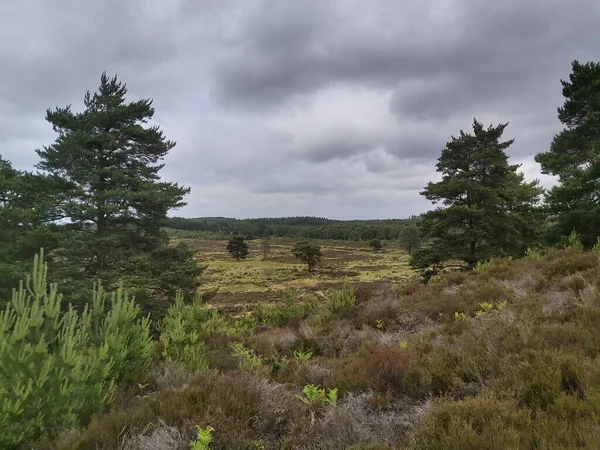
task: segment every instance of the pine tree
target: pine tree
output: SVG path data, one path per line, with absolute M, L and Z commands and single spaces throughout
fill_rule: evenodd
M 292 249 L 292 252 L 297 259 L 308 265 L 308 271 L 311 272 L 313 271 L 315 266 L 320 263 L 323 256 L 323 254 L 320 246 L 312 244 L 307 241 L 303 241 L 296 243 Z
M 98 277 L 113 284 L 123 274 L 127 261 L 140 253 L 148 253 L 167 243 L 167 235 L 160 229 L 169 210 L 183 206 L 183 197 L 190 190 L 176 184 L 160 181 L 159 172 L 164 165 L 160 162 L 174 146 L 175 142 L 167 140 L 157 126 L 144 127 L 155 113 L 151 98 L 126 103 L 127 87 L 115 77 L 110 78 L 103 72 L 98 91 L 92 95 L 88 90 L 84 98 L 85 109 L 81 112 L 73 112 L 70 106 L 47 111 L 46 119 L 58 134 L 54 143 L 37 151 L 41 159 L 37 168 L 66 184 L 65 199 L 60 208 L 63 217 L 70 221 L 67 228 L 74 234 L 63 242 L 61 255 L 68 261 L 71 276 L 77 278 L 84 274 L 89 277 Z
M 261 242 L 261 251 L 263 255 L 263 260 L 267 260 L 269 256 L 271 247 L 270 244 L 270 240 L 269 236 L 266 236 L 266 235 L 262 237 Z
M 77 314 L 68 302 L 64 301 L 57 285 L 47 283 L 48 267 L 44 262 L 43 250 L 34 260 L 32 271 L 13 293 L 9 302 L 0 312 L 0 431 L 0 449 L 32 448 L 26 444 L 47 433 L 58 433 L 64 428 L 85 425 L 93 414 L 103 410 L 114 392 L 116 383 L 133 381 L 146 371 L 154 348 L 149 332 L 149 319 L 139 317 L 139 308 L 121 289 L 109 296 L 98 284 L 94 289 L 87 305 L 81 314 Z
M 398 234 L 398 238 L 400 246 L 407 251 L 410 256 L 413 251 L 419 247 L 420 243 L 419 231 L 416 225 L 412 223 L 410 223 L 403 226 L 400 230 Z
M 553 138 L 549 151 L 537 154 L 535 160 L 541 164 L 543 173 L 557 176 L 560 184 L 552 188 L 546 198 L 552 219 L 556 221 L 556 230 L 558 235 L 567 236 L 575 229 L 583 244 L 587 247 L 593 246 L 600 232 L 600 146 L 600 63 L 591 63 L 582 64 L 577 61 L 572 61 L 572 71 L 568 81 L 561 80 L 563 95 L 565 99 L 563 106 L 558 109 L 558 118 L 565 128 Z
M 452 137 L 438 160 L 437 169 L 443 176 L 440 182 L 430 182 L 421 194 L 434 203 L 441 202 L 444 206 L 423 214 L 419 227 L 424 239 L 424 246 L 413 253 L 411 261 L 414 267 L 426 270 L 432 266 L 434 271 L 439 270 L 450 260 L 459 260 L 472 267 L 480 261 L 499 256 L 517 256 L 523 254 L 536 238 L 539 229 L 541 216 L 536 206 L 542 191 L 537 182 L 525 183 L 523 174 L 516 172 L 520 165 L 510 165 L 505 151 L 515 140 L 500 141 L 507 124 L 486 128 L 475 119 L 473 125 L 474 134 L 467 134 L 461 131 L 458 138 Z
M 243 236 L 237 235 L 232 237 L 229 241 L 227 245 L 227 249 L 230 254 L 238 261 L 241 259 L 245 259 L 249 253 L 248 246 Z

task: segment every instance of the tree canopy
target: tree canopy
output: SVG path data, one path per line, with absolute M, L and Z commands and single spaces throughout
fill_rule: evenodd
M 422 215 L 420 226 L 425 246 L 412 254 L 412 265 L 423 270 L 431 266 L 441 267 L 450 260 L 457 260 L 472 266 L 483 260 L 498 256 L 517 256 L 523 254 L 535 239 L 539 228 L 541 218 L 537 205 L 542 191 L 536 180 L 527 184 L 522 173 L 516 172 L 520 165 L 510 165 L 505 151 L 515 140 L 501 141 L 502 136 L 507 124 L 485 127 L 475 119 L 473 123 L 473 135 L 462 131 L 447 144 L 438 160 L 437 169 L 442 175 L 442 181 L 429 183 L 420 194 L 435 203 L 440 202 L 444 205 Z
M 309 273 L 313 271 L 316 265 L 320 263 L 323 255 L 322 251 L 320 246 L 311 243 L 307 241 L 302 241 L 296 243 L 292 249 L 292 252 L 296 258 L 303 262 L 307 264 Z
M 58 135 L 54 143 L 36 151 L 41 159 L 36 168 L 61 180 L 69 187 L 66 198 L 60 208 L 63 217 L 69 219 L 72 230 L 85 232 L 85 236 L 67 244 L 64 255 L 90 275 L 105 278 L 109 275 L 121 275 L 119 268 L 126 257 L 138 251 L 148 251 L 166 243 L 166 237 L 159 227 L 169 210 L 183 206 L 183 196 L 190 191 L 175 184 L 161 181 L 158 173 L 163 166 L 159 161 L 175 146 L 175 142 L 167 140 L 157 126 L 143 127 L 154 115 L 152 100 L 147 99 L 126 103 L 127 86 L 103 72 L 98 91 L 92 95 L 88 90 L 84 98 L 84 111 L 75 114 L 69 106 L 47 111 L 46 118 Z
M 243 236 L 238 235 L 233 237 L 228 241 L 227 248 L 228 252 L 238 261 L 246 258 L 249 252 L 248 244 Z
M 585 246 L 590 247 L 595 243 L 600 227 L 600 64 L 592 62 L 584 64 L 574 61 L 568 81 L 561 80 L 564 105 L 558 108 L 558 118 L 565 127 L 561 132 L 554 136 L 549 150 L 536 155 L 535 160 L 541 165 L 543 173 L 557 176 L 559 184 L 551 189 L 546 197 L 546 201 L 552 220 L 556 222 L 555 235 L 564 236 L 575 230 Z
M 380 239 L 375 238 L 370 241 L 369 244 L 375 252 L 381 251 L 383 247 L 383 245 Z
M 85 300 L 91 291 L 93 280 L 100 279 L 109 288 L 116 288 L 120 280 L 127 283 L 126 289 L 141 289 L 150 297 L 171 296 L 177 282 L 186 291 L 195 290 L 202 267 L 195 262 L 192 251 L 184 249 L 167 249 L 168 236 L 162 227 L 169 211 L 184 206 L 183 197 L 189 192 L 188 188 L 160 180 L 159 173 L 163 166 L 161 161 L 176 144 L 167 140 L 158 126 L 145 126 L 155 114 L 151 99 L 126 102 L 127 86 L 103 73 L 97 93 L 85 93 L 83 110 L 75 113 L 70 106 L 47 109 L 46 118 L 58 136 L 52 144 L 36 151 L 40 158 L 36 174 L 14 170 L 9 161 L 0 158 L 0 286 L 11 286 L 19 279 L 41 247 L 45 248 L 47 261 L 52 264 L 53 281 L 62 281 L 64 290 L 73 299 Z M 155 257 L 163 257 L 159 264 Z

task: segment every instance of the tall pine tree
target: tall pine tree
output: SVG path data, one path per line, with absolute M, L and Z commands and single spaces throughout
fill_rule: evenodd
M 549 151 L 537 154 L 535 160 L 541 164 L 543 173 L 558 176 L 559 184 L 551 189 L 546 199 L 552 218 L 556 223 L 556 236 L 565 236 L 575 229 L 585 247 L 593 246 L 600 232 L 600 64 L 591 62 L 583 64 L 573 60 L 572 71 L 568 81 L 561 80 L 563 95 L 565 99 L 563 106 L 558 108 L 558 118 L 565 128 L 553 138 Z
M 471 267 L 481 261 L 493 257 L 521 255 L 535 242 L 542 218 L 537 204 L 543 191 L 538 185 L 538 180 L 526 184 L 523 174 L 516 172 L 520 165 L 510 165 L 505 151 L 515 140 L 500 141 L 507 124 L 486 128 L 474 119 L 472 135 L 461 131 L 459 137 L 452 137 L 438 160 L 437 169 L 443 176 L 440 182 L 430 182 L 421 194 L 434 203 L 441 202 L 444 206 L 423 214 L 419 226 L 423 239 L 423 246 L 414 252 L 411 259 L 413 266 L 430 275 L 441 269 L 450 261 L 460 261 Z
M 159 163 L 176 144 L 166 139 L 158 126 L 143 126 L 155 115 L 151 98 L 126 103 L 127 87 L 115 77 L 110 78 L 103 72 L 98 91 L 92 95 L 88 90 L 84 98 L 85 109 L 81 112 L 73 112 L 70 106 L 47 111 L 46 119 L 58 134 L 54 143 L 37 151 L 41 159 L 37 168 L 67 184 L 66 201 L 61 205 L 62 216 L 68 220 L 67 228 L 72 231 L 70 238 L 65 240 L 60 253 L 68 270 L 62 276 L 77 279 L 82 276 L 99 278 L 108 283 L 114 282 L 126 275 L 132 260 L 159 250 L 169 241 L 161 228 L 169 211 L 184 205 L 183 198 L 190 190 L 177 184 L 161 181 L 159 172 L 165 164 Z

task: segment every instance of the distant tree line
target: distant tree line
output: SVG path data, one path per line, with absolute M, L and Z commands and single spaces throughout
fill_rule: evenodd
M 175 217 L 166 219 L 164 225 L 172 229 L 207 232 L 220 236 L 242 235 L 250 239 L 255 238 L 272 237 L 308 239 L 367 241 L 374 239 L 389 240 L 399 240 L 411 233 L 408 228 L 415 225 L 418 220 L 416 216 L 406 219 L 382 220 L 360 220 L 342 221 L 311 217 L 270 218 L 248 219 L 218 218 L 187 218 Z

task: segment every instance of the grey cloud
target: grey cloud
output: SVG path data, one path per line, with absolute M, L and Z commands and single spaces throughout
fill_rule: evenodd
M 282 194 L 304 194 L 308 193 L 316 195 L 331 194 L 336 192 L 335 188 L 330 186 L 326 186 L 317 183 L 313 184 L 304 182 L 297 183 L 281 182 L 269 182 L 267 185 L 258 186 L 251 191 L 260 194 L 271 194 L 275 193 Z
M 401 217 L 426 210 L 429 204 L 417 194 L 427 182 L 435 178 L 435 161 L 450 136 L 469 129 L 474 116 L 486 123 L 510 122 L 505 137 L 517 139 L 509 154 L 523 162 L 530 178 L 539 171 L 531 156 L 546 148 L 557 129 L 556 109 L 562 102 L 559 80 L 568 76 L 571 59 L 600 60 L 598 20 L 600 5 L 596 0 L 503 1 L 460 0 L 349 2 L 345 0 L 213 0 L 72 2 L 64 0 L 5 0 L 0 3 L 0 41 L 12 44 L 0 47 L 0 153 L 21 169 L 32 168 L 38 158 L 33 150 L 49 143 L 56 137 L 44 119 L 45 109 L 69 104 L 81 109 L 85 90 L 94 90 L 104 69 L 127 83 L 132 98 L 155 98 L 156 122 L 178 145 L 167 158 L 163 177 L 193 187 L 186 207 L 177 214 L 247 216 L 308 214 L 341 218 L 364 217 Z
M 361 134 L 352 130 L 337 130 L 332 133 L 323 136 L 323 139 L 315 143 L 303 152 L 302 158 L 310 162 L 315 163 L 325 162 L 336 159 L 346 159 L 352 156 L 372 149 L 372 146 L 378 143 L 369 137 L 371 136 Z
M 591 52 L 600 35 L 595 19 L 600 11 L 600 4 L 592 0 L 528 2 L 514 0 L 492 4 L 475 0 L 452 2 L 448 20 L 434 20 L 427 9 L 412 1 L 401 9 L 395 1 L 370 2 L 368 10 L 360 1 L 349 5 L 343 1 L 321 2 L 289 2 L 265 1 L 242 24 L 237 37 L 224 50 L 223 57 L 215 69 L 215 81 L 221 100 L 247 107 L 267 106 L 287 101 L 298 95 L 308 94 L 331 83 L 366 83 L 388 87 L 404 79 L 423 79 L 448 74 L 460 77 L 466 73 L 489 85 L 499 80 L 506 84 L 527 82 L 536 64 L 540 71 L 548 67 L 555 58 L 546 58 L 548 53 L 570 57 L 575 43 Z M 358 15 L 366 10 L 367 19 Z M 478 91 L 479 96 L 486 96 L 485 91 Z M 361 25 L 368 19 L 371 26 Z

